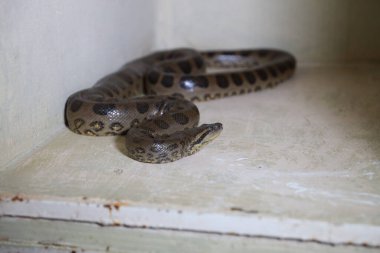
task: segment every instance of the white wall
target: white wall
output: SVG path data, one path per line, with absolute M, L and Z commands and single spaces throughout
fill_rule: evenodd
M 338 62 L 344 60 L 380 60 L 380 14 L 380 0 L 175 0 L 4 0 L 0 0 L 0 155 L 0 167 L 19 155 L 29 151 L 45 141 L 63 128 L 63 111 L 65 100 L 72 92 L 91 85 L 102 76 L 116 69 L 130 59 L 143 55 L 152 49 L 184 46 L 202 49 L 216 48 L 275 47 L 291 50 L 301 62 Z
M 0 167 L 20 154 L 30 150 L 38 144 L 45 141 L 64 127 L 63 120 L 63 110 L 66 98 L 75 91 L 81 88 L 88 87 L 104 74 L 116 69 L 129 59 L 145 54 L 151 49 L 153 40 L 154 5 L 152 0 L 64 0 L 0 0 L 0 144 Z
M 239 0 L 160 0 L 158 19 L 156 26 L 156 48 L 187 46 L 204 49 L 217 48 L 264 47 L 275 47 L 289 50 L 294 53 L 302 63 L 320 63 L 375 59 L 380 60 L 380 0 Z

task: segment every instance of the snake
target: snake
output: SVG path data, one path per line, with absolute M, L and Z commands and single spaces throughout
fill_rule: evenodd
M 178 48 L 176 49 L 157 51 L 145 56 L 130 61 L 114 72 L 105 76 L 95 83 L 92 87 L 78 91 L 68 97 L 65 107 L 65 121 L 68 128 L 75 133 L 83 135 L 96 136 L 107 136 L 122 135 L 125 140 L 125 155 L 139 162 L 161 164 L 175 161 L 195 153 L 219 136 L 223 128 L 222 123 L 203 124 L 199 125 L 200 114 L 195 102 L 205 101 L 237 95 L 242 95 L 274 86 L 288 79 L 294 74 L 296 66 L 296 58 L 288 52 L 282 50 L 261 48 L 255 49 L 221 50 L 198 51 L 191 48 Z

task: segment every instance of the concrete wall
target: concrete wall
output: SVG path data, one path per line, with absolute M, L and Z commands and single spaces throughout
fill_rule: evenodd
M 283 48 L 292 51 L 302 63 L 320 63 L 380 59 L 380 14 L 380 1 L 375 0 L 229 0 L 160 0 L 160 9 L 156 26 L 156 48 L 163 48 L 181 46 L 189 46 L 203 49 L 216 48 L 269 47 Z
M 64 0 L 32 0 L 28 1 L 20 0 L 0 1 L 0 132 L 0 167 L 20 154 L 29 151 L 48 139 L 63 127 L 63 110 L 66 98 L 72 93 L 77 90 L 91 85 L 104 74 L 116 69 L 128 60 L 146 53 L 152 48 L 153 38 L 154 6 L 153 0 L 111 0 Z

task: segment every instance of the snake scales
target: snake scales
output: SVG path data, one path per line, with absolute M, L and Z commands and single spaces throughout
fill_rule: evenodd
M 67 99 L 65 111 L 66 122 L 69 128 L 75 133 L 94 136 L 109 135 L 125 135 L 126 149 L 126 155 L 135 160 L 148 163 L 167 163 L 195 153 L 219 135 L 222 130 L 222 123 L 198 125 L 199 121 L 199 112 L 193 101 L 201 101 L 248 93 L 267 87 L 272 87 L 292 76 L 296 65 L 296 60 L 292 55 L 284 51 L 269 49 L 200 52 L 190 49 L 176 49 L 174 50 L 157 52 L 130 62 L 117 71 L 106 76 L 100 80 L 91 88 L 79 91 L 73 94 Z M 205 67 L 222 68 L 224 72 L 207 73 Z

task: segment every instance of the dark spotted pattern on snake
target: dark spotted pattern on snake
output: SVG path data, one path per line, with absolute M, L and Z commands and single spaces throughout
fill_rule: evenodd
M 114 135 L 125 135 L 125 143 L 128 157 L 138 161 L 149 163 L 165 163 L 174 161 L 195 153 L 218 136 L 222 130 L 222 123 L 205 124 L 198 126 L 199 120 L 199 110 L 193 102 L 214 99 L 257 91 L 267 87 L 272 87 L 292 76 L 296 66 L 296 59 L 290 54 L 283 51 L 270 49 L 216 51 L 199 52 L 192 49 L 176 49 L 174 50 L 157 52 L 129 62 L 117 71 L 108 75 L 101 79 L 91 88 L 79 91 L 73 94 L 67 99 L 65 111 L 66 122 L 70 130 L 76 133 L 95 136 Z M 223 70 L 216 73 L 209 73 L 206 68 L 218 68 Z

